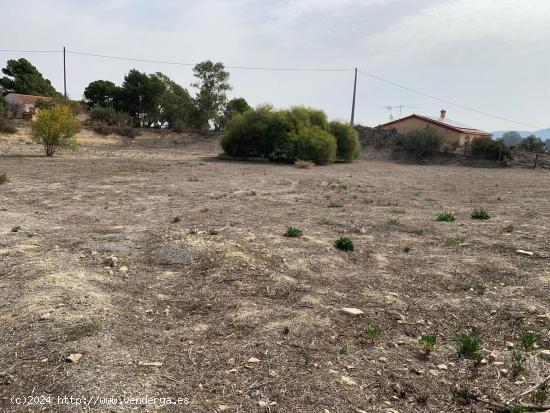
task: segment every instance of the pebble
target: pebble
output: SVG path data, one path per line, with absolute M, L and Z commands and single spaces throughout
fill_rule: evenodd
M 357 385 L 357 383 L 351 378 L 347 376 L 343 376 L 341 377 L 341 381 L 343 384 L 350 385 Z
M 82 354 L 78 353 L 73 353 L 75 354 L 70 354 L 70 355 L 66 357 L 65 361 L 72 363 L 76 363 L 82 358 Z
M 128 268 L 126 266 L 122 266 L 121 268 L 120 266 L 120 271 L 124 273 L 128 272 Z
M 533 252 L 519 249 L 515 251 L 517 252 L 515 253 L 521 254 L 519 255 L 532 256 L 535 254 Z
M 110 267 L 115 267 L 117 266 L 118 258 L 114 256 L 110 256 L 112 257 L 109 257 L 104 260 L 104 264 Z
M 351 315 L 360 315 L 364 313 L 362 310 L 355 308 L 349 307 L 345 307 L 341 309 L 343 312 Z
M 386 363 L 388 360 L 388 358 L 384 357 L 380 357 L 378 360 L 381 362 Z
M 549 361 L 550 361 L 550 350 L 541 350 L 538 354 L 538 356 L 544 360 Z
M 444 364 L 440 364 L 436 367 L 440 370 L 448 370 L 448 366 Z
M 260 361 L 259 359 L 254 357 L 250 357 L 247 361 L 249 363 L 259 363 Z

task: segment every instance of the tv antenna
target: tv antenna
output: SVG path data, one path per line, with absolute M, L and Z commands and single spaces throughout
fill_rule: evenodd
M 399 120 L 402 116 L 402 109 L 405 108 L 416 108 L 419 106 L 417 105 L 406 105 L 400 104 L 402 105 L 389 105 L 385 106 L 385 108 L 389 113 L 389 120 L 391 121 L 394 119 L 393 116 L 392 110 L 398 108 L 399 110 Z

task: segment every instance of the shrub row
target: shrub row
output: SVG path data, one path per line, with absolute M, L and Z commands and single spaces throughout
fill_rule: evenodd
M 227 155 L 239 157 L 260 157 L 279 162 L 294 162 L 298 160 L 309 160 L 319 164 L 326 164 L 338 160 L 350 162 L 359 156 L 360 146 L 357 131 L 349 125 L 337 121 L 329 122 L 323 111 L 301 107 L 295 107 L 288 110 L 275 110 L 267 105 L 235 116 L 228 125 L 220 143 L 224 151 Z
M 4 119 L 0 117 L 0 133 L 11 134 L 17 133 L 17 129 L 14 122 Z
M 135 138 L 139 134 L 136 129 L 131 127 L 125 126 L 110 126 L 105 123 L 101 122 L 94 125 L 93 129 L 95 133 L 106 136 L 109 135 L 114 134 L 125 137 L 131 138 Z

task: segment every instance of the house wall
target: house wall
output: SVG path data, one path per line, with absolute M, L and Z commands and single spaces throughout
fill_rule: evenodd
M 395 129 L 401 133 L 406 133 L 413 130 L 424 129 L 427 125 L 435 129 L 440 133 L 444 140 L 446 142 L 451 145 L 464 146 L 467 141 L 471 141 L 482 136 L 483 135 L 471 133 L 467 134 L 452 130 L 443 127 L 423 120 L 418 118 L 408 118 L 386 126 L 381 127 L 385 129 Z

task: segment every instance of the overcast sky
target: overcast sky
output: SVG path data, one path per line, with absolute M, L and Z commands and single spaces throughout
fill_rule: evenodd
M 193 63 L 209 59 L 236 66 L 342 68 L 356 67 L 384 78 L 450 101 L 496 115 L 541 127 L 550 127 L 550 0 L 157 0 L 64 1 L 36 0 L 15 1 L 0 0 L 0 49 L 59 49 L 128 57 Z M 349 119 L 353 84 L 353 72 L 278 72 L 231 70 L 232 96 L 243 96 L 253 105 L 269 102 L 278 107 L 305 105 L 324 109 L 331 118 Z M 414 113 L 436 115 L 445 107 L 449 118 L 486 130 L 534 129 L 488 117 L 433 100 L 361 75 L 358 79 L 356 121 L 375 126 L 388 120 L 386 105 L 417 105 L 415 109 L 403 109 L 403 115 Z M 132 67 L 148 73 L 161 71 L 187 88 L 193 80 L 191 67 L 111 60 L 68 54 L 67 59 L 68 94 L 79 100 L 88 82 L 98 79 L 107 79 L 119 84 Z M 0 64 L 3 68 L 9 58 L 27 57 L 61 92 L 63 88 L 62 57 L 56 54 L 29 54 L 0 52 Z

